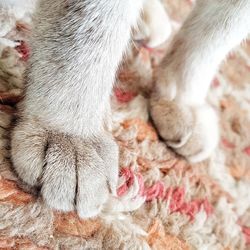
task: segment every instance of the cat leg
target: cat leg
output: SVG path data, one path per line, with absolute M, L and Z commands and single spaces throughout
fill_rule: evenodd
M 105 129 L 108 118 L 110 96 L 117 68 L 130 38 L 131 27 L 135 25 L 142 5 L 142 1 L 126 0 L 74 0 L 70 1 L 58 0 L 40 0 L 35 16 L 35 20 L 32 38 L 30 42 L 32 49 L 32 55 L 30 59 L 27 74 L 27 88 L 23 102 L 20 108 L 19 120 L 12 132 L 11 149 L 12 159 L 15 170 L 20 179 L 28 185 L 39 188 L 44 201 L 52 208 L 65 211 L 76 210 L 81 218 L 96 217 L 111 192 L 115 195 L 118 176 L 118 148 L 112 137 Z
M 208 158 L 217 145 L 219 138 L 218 123 L 216 114 L 206 102 L 206 97 L 212 80 L 221 62 L 232 49 L 242 41 L 246 37 L 250 30 L 250 2 L 247 0 L 214 0 L 208 1 L 198 0 L 196 5 L 190 16 L 188 17 L 183 26 L 174 38 L 169 51 L 162 62 L 156 74 L 157 78 L 154 95 L 153 93 L 151 100 L 151 112 L 152 118 L 163 140 L 178 153 L 186 157 L 191 161 L 196 162 Z

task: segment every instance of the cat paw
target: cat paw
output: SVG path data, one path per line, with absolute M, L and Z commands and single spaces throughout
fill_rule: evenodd
M 152 48 L 156 47 L 162 44 L 170 37 L 172 30 L 170 20 L 166 12 L 162 3 L 158 0 L 146 0 L 145 3 L 142 14 L 142 20 L 139 22 L 138 27 L 134 35 L 134 40 L 140 41 L 146 46 Z
M 89 218 L 98 215 L 111 193 L 116 194 L 116 190 L 118 177 L 118 149 L 116 144 L 110 136 L 104 133 L 96 137 L 86 139 L 55 132 L 34 121 L 20 121 L 12 132 L 11 149 L 12 160 L 15 171 L 21 180 L 30 186 L 38 188 L 44 201 L 52 208 L 57 210 L 68 211 L 76 210 L 81 218 Z
M 214 110 L 207 104 L 196 106 L 188 106 L 176 101 L 168 101 L 162 98 L 158 98 L 152 97 L 150 103 L 150 110 L 152 119 L 157 129 L 159 134 L 166 144 L 170 147 L 177 153 L 185 157 L 191 162 L 199 162 L 208 158 L 218 145 L 219 137 L 218 119 Z

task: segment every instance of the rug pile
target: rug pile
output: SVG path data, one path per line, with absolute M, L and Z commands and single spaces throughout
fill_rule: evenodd
M 118 75 L 112 96 L 113 124 L 113 134 L 120 148 L 120 175 L 117 198 L 110 197 L 100 216 L 92 220 L 80 220 L 74 212 L 65 214 L 49 209 L 39 198 L 26 193 L 19 188 L 9 160 L 9 135 L 11 124 L 16 115 L 16 105 L 21 99 L 25 84 L 23 77 L 30 51 L 28 41 L 31 19 L 28 12 L 19 16 L 11 10 L 0 10 L 0 184 L 0 249 L 23 249 L 27 250 L 64 249 L 160 249 L 183 250 L 193 249 L 204 250 L 233 250 L 250 249 L 250 88 L 250 41 L 247 41 L 230 54 L 215 77 L 207 99 L 219 114 L 221 130 L 221 143 L 210 159 L 201 163 L 191 165 L 175 154 L 160 141 L 154 128 L 150 123 L 148 112 L 148 98 L 153 85 L 153 72 L 166 50 L 168 43 L 159 48 L 151 50 L 138 46 L 130 49 Z M 194 4 L 191 0 L 163 0 L 164 5 L 171 19 L 173 30 L 176 32 Z

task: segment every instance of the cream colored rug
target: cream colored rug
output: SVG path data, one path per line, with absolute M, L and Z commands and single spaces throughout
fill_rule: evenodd
M 117 199 L 111 197 L 99 218 L 86 221 L 81 220 L 73 213 L 64 214 L 48 209 L 40 199 L 19 189 L 16 178 L 11 169 L 9 158 L 9 136 L 11 121 L 15 119 L 16 105 L 21 98 L 24 86 L 23 75 L 30 52 L 27 40 L 30 33 L 30 20 L 27 14 L 19 14 L 0 9 L 0 151 L 0 249 L 21 249 L 25 250 L 42 249 L 167 249 L 177 250 L 188 249 L 208 250 L 233 249 L 237 250 L 246 249 L 250 241 L 250 68 L 250 40 L 245 43 L 229 56 L 214 79 L 209 95 L 209 101 L 220 115 L 221 129 L 221 142 L 218 149 L 208 161 L 195 165 L 191 165 L 179 158 L 160 141 L 154 129 L 149 122 L 147 106 L 152 84 L 153 69 L 165 52 L 167 44 L 160 48 L 153 50 L 138 47 L 131 50 L 119 74 L 112 98 L 113 117 L 114 121 L 113 133 L 120 147 L 120 179 Z M 166 10 L 171 17 L 173 28 L 176 32 L 192 7 L 192 0 L 164 0 Z

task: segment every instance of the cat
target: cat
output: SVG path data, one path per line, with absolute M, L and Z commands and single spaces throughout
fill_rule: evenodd
M 147 41 L 148 45 L 156 45 L 169 36 L 169 25 L 166 21 L 167 17 L 162 14 L 160 0 L 40 0 L 35 13 L 33 34 L 31 40 L 32 52 L 27 71 L 27 86 L 24 99 L 20 106 L 19 119 L 12 132 L 11 147 L 11 157 L 16 172 L 21 180 L 31 186 L 40 188 L 43 199 L 52 208 L 65 211 L 76 210 L 80 217 L 89 218 L 98 215 L 110 193 L 116 195 L 118 175 L 118 147 L 106 128 L 109 124 L 110 110 L 109 102 L 117 68 L 128 45 L 131 35 L 131 28 L 136 26 L 141 10 L 148 16 L 149 27 L 156 32 L 158 25 L 167 24 L 162 26 L 163 35 L 152 32 Z M 206 159 L 216 147 L 219 139 L 218 120 L 215 112 L 205 100 L 212 79 L 219 65 L 229 51 L 247 37 L 250 27 L 250 0 L 197 0 L 195 7 L 180 30 L 175 36 L 168 52 L 158 68 L 156 83 L 150 101 L 150 111 L 152 119 L 163 141 L 177 152 L 193 162 L 197 162 Z M 156 11 L 154 16 L 151 11 Z M 152 20 L 153 15 L 156 19 Z

